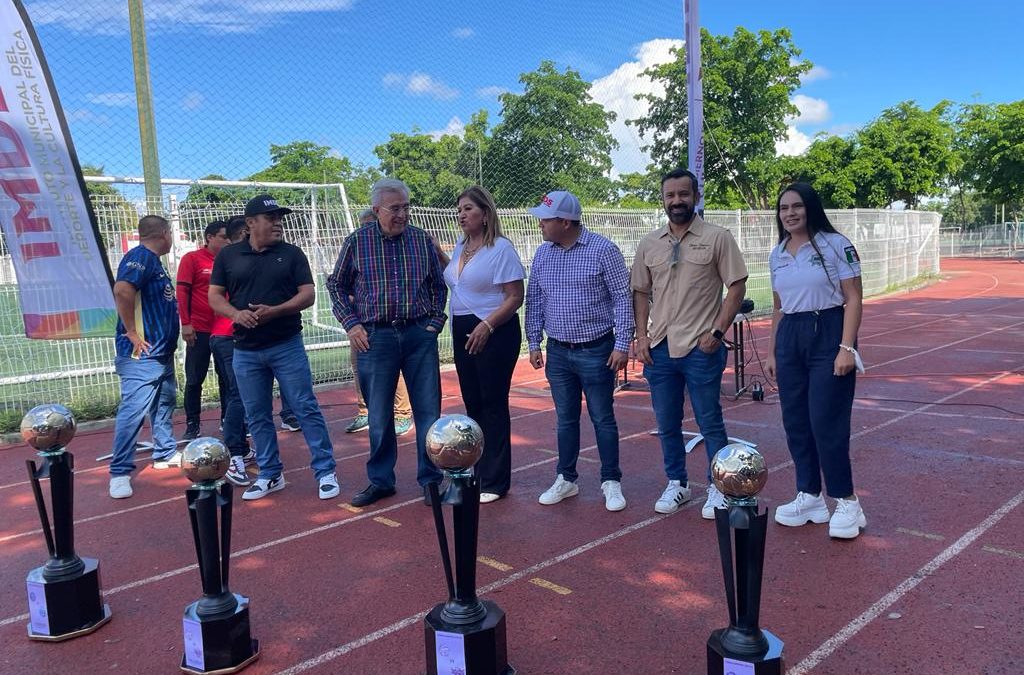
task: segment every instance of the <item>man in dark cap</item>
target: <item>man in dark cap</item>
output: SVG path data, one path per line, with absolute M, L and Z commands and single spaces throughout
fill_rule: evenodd
M 212 309 L 233 322 L 234 351 L 232 365 L 255 445 L 259 470 L 258 479 L 241 495 L 244 500 L 257 500 L 285 487 L 272 411 L 273 380 L 277 378 L 283 399 L 296 415 L 312 457 L 311 463 L 321 500 L 339 495 L 333 451 L 326 424 L 313 391 L 312 377 L 301 334 L 301 312 L 315 303 L 315 283 L 308 260 L 301 249 L 283 240 L 283 217 L 292 212 L 268 195 L 260 195 L 248 201 L 245 210 L 249 239 L 224 247 L 216 258 L 210 282 L 209 302 Z

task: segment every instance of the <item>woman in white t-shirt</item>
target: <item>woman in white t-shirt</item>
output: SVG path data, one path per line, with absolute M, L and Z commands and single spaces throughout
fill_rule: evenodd
M 777 508 L 774 520 L 787 527 L 828 521 L 831 537 L 850 539 L 857 537 L 867 521 L 854 490 L 849 450 L 852 408 L 859 357 L 856 348 L 862 313 L 862 288 L 859 255 L 850 240 L 836 231 L 826 216 L 819 196 L 810 185 L 799 183 L 787 187 L 779 197 L 776 214 L 779 242 L 771 252 L 769 262 L 774 303 L 772 330 L 766 367 L 767 375 L 777 378 L 784 427 L 796 474 L 797 498 Z M 821 492 L 823 474 L 828 493 L 837 503 L 831 515 Z
M 481 483 L 481 503 L 493 502 L 508 493 L 511 476 L 511 425 L 509 409 L 509 394 L 512 377 L 521 350 L 521 331 L 517 311 L 523 302 L 525 272 L 518 254 L 510 241 L 502 236 L 493 197 L 483 187 L 473 186 L 459 195 L 457 208 L 458 220 L 465 235 L 457 244 L 444 273 L 445 280 L 450 289 L 454 357 L 461 390 L 468 415 L 480 424 L 484 433 L 484 452 L 476 467 Z

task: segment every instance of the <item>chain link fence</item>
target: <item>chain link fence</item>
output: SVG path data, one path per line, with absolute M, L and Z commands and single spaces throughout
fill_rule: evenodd
M 332 315 L 324 281 L 331 272 L 344 239 L 351 233 L 365 204 L 349 202 L 344 185 L 287 184 L 229 185 L 212 181 L 166 181 L 167 195 L 159 208 L 125 199 L 120 192 L 92 196 L 93 204 L 101 230 L 103 246 L 113 269 L 127 250 L 136 245 L 135 228 L 143 208 L 163 214 L 173 224 L 175 247 L 166 259 L 170 274 L 175 277 L 177 260 L 202 244 L 205 224 L 241 213 L 247 198 L 264 191 L 275 191 L 279 201 L 295 211 L 285 218 L 286 239 L 305 250 L 317 279 L 316 304 L 303 314 L 303 334 L 316 383 L 344 382 L 352 378 L 346 334 Z M 113 337 L 55 341 L 25 339 L 11 261 L 0 239 L 0 362 L 6 365 L 0 376 L 0 429 L 12 429 L 25 410 L 41 402 L 60 401 L 85 418 L 110 415 L 118 402 L 118 382 L 112 366 L 114 351 Z M 853 210 L 828 212 L 833 223 L 857 245 L 862 258 L 865 294 L 874 294 L 939 269 L 939 214 L 930 212 Z M 772 305 L 767 258 L 778 237 L 773 213 L 756 211 L 708 211 L 707 220 L 730 229 L 743 252 L 750 271 L 746 295 L 755 301 L 755 313 L 765 313 Z M 584 208 L 583 224 L 617 243 L 630 265 L 640 239 L 665 222 L 661 209 Z M 542 238 L 536 220 L 523 209 L 500 209 L 503 232 L 515 245 L 527 269 Z M 453 208 L 413 207 L 412 222 L 432 233 L 449 252 L 461 233 Z M 219 202 L 201 202 L 187 197 L 212 187 L 221 190 Z M 89 185 L 116 185 L 129 193 L 134 182 L 112 183 L 109 178 L 89 177 Z M 451 362 L 451 336 L 447 330 L 440 338 L 442 361 Z M 209 401 L 216 401 L 216 378 L 208 377 L 204 394 Z M 184 351 L 178 351 L 180 376 Z
M 943 227 L 940 232 L 941 255 L 951 257 L 997 257 L 1024 258 L 1024 237 L 1020 223 L 1008 222 L 967 229 L 960 227 Z

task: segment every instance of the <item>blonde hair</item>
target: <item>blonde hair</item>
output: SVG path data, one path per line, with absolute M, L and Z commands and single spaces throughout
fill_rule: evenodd
M 474 185 L 462 192 L 457 199 L 457 203 L 464 198 L 468 199 L 484 212 L 483 229 L 483 245 L 488 246 L 493 246 L 496 239 L 502 236 L 500 224 L 495 203 L 492 195 L 484 187 Z

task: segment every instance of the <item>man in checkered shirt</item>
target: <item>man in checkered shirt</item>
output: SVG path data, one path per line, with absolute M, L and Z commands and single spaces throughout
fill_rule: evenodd
M 621 251 L 614 243 L 582 226 L 580 201 L 569 191 L 553 191 L 529 212 L 538 218 L 545 242 L 538 248 L 532 262 L 526 297 L 526 331 L 531 363 L 536 370 L 544 366 L 556 408 L 558 459 L 556 482 L 538 498 L 541 504 L 552 505 L 579 493 L 576 467 L 580 446 L 581 396 L 586 395 L 588 411 L 594 426 L 601 466 L 601 487 L 608 511 L 621 511 L 626 505 L 620 482 L 618 429 L 613 408 L 615 372 L 625 366 L 634 328 L 629 276 Z M 539 345 L 546 334 L 547 361 Z

